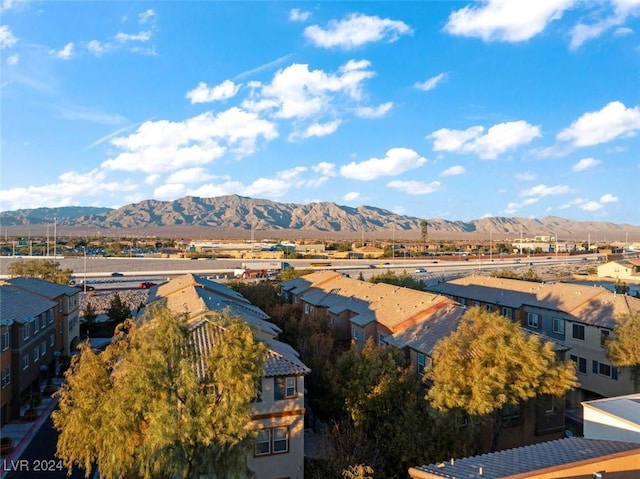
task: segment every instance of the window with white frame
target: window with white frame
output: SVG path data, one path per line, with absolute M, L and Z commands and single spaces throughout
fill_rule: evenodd
M 381 334 L 383 333 L 378 333 L 378 344 L 385 344 L 383 342 L 387 335 Z
M 572 327 L 572 337 L 576 339 L 584 340 L 585 338 L 585 326 L 581 324 L 573 324 Z
M 33 322 L 33 330 L 34 334 L 38 332 L 39 330 L 39 321 L 37 316 Z
M 33 362 L 36 363 L 39 359 L 40 355 L 40 351 L 39 346 L 36 346 L 33 350 Z
M 501 312 L 502 316 L 512 320 L 513 318 L 513 309 L 511 308 L 506 307 L 502 307 Z
M 290 399 L 296 397 L 296 377 L 277 377 L 274 381 L 275 386 L 274 393 L 274 399 L 277 400 Z
M 565 320 L 561 318 L 553 318 L 553 332 L 557 334 L 564 335 L 565 333 Z
M 47 314 L 48 318 L 48 320 L 49 324 L 53 323 L 54 319 L 54 314 L 53 310 L 49 310 Z
M 2 332 L 1 347 L 2 351 L 7 350 L 10 346 L 10 335 L 8 330 Z
M 417 353 L 417 370 L 418 374 L 423 375 L 424 375 L 426 363 L 426 358 L 425 354 L 421 353 Z
M 275 427 L 259 430 L 257 433 L 255 448 L 255 455 L 258 456 L 287 453 L 289 450 L 289 431 L 287 427 Z
M 29 365 L 29 358 L 28 354 L 25 354 L 22 359 L 22 364 L 23 370 L 24 370 L 28 369 Z
M 55 334 L 51 334 L 49 337 L 49 343 L 50 347 L 54 347 L 55 342 L 54 335 Z
M 267 455 L 271 453 L 270 444 L 271 440 L 270 439 L 270 429 L 262 429 L 257 432 L 256 442 L 255 447 L 255 456 Z
M 40 328 L 43 329 L 46 327 L 46 314 L 41 314 L 39 318 L 40 322 Z
M 30 323 L 26 322 L 23 325 L 23 340 L 27 340 L 30 336 Z
M 309 314 L 310 312 L 310 307 L 308 303 L 304 303 L 304 314 Z
M 10 376 L 11 374 L 10 367 L 9 367 L 2 369 L 1 378 L 1 388 L 4 388 L 10 384 Z
M 539 314 L 527 312 L 527 326 L 533 328 L 539 328 L 539 318 L 540 318 Z
M 40 353 L 43 358 L 46 354 L 46 342 L 42 342 L 40 346 Z

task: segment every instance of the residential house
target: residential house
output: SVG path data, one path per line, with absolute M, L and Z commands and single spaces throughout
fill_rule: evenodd
M 597 267 L 597 276 L 603 278 L 611 278 L 622 281 L 627 281 L 640 283 L 640 260 L 624 259 L 614 261 L 610 261 Z
M 409 474 L 412 479 L 471 479 L 476 478 L 491 479 L 634 479 L 640 476 L 640 394 L 583 402 L 584 418 L 584 437 L 572 437 L 481 455 L 410 468 Z
M 55 371 L 54 349 L 55 341 L 55 320 L 58 303 L 25 289 L 19 288 L 6 281 L 0 281 L 0 323 L 2 327 L 2 388 L 0 392 L 0 403 L 2 407 L 0 418 L 2 425 L 12 419 L 20 417 L 30 406 L 39 393 L 43 384 Z
M 580 387 L 570 393 L 567 397 L 571 406 L 576 407 L 584 400 L 628 394 L 634 392 L 634 386 L 629 369 L 614 367 L 607 357 L 605 342 L 616 324 L 616 318 L 620 315 L 640 311 L 640 299 L 625 295 L 616 294 L 602 287 L 588 286 L 565 283 L 543 283 L 482 276 L 467 276 L 429 287 L 430 291 L 445 295 L 465 306 L 478 306 L 497 312 L 522 325 L 525 329 L 561 343 L 568 349 L 565 358 L 575 361 Z
M 264 375 L 259 386 L 256 399 L 252 407 L 252 417 L 250 426 L 256 433 L 255 448 L 248 457 L 248 465 L 255 473 L 256 479 L 304 478 L 304 437 L 305 393 L 304 378 L 310 371 L 300 360 L 295 350 L 277 339 L 281 331 L 275 324 L 269 322 L 269 316 L 238 293 L 221 284 L 193 274 L 186 274 L 154 287 L 150 291 L 149 303 L 162 304 L 175 313 L 184 315 L 190 330 L 197 351 L 201 354 L 206 354 L 208 346 L 216 339 L 209 336 L 210 328 L 205 327 L 212 312 L 228 313 L 232 316 L 241 318 L 252 327 L 257 338 L 264 342 L 267 348 Z
M 55 340 L 54 349 L 62 355 L 69 356 L 75 352 L 80 340 L 79 314 L 80 310 L 80 297 L 81 289 L 78 287 L 49 282 L 41 279 L 26 277 L 15 277 L 7 281 L 14 286 L 41 296 L 57 303 L 55 322 L 56 323 Z

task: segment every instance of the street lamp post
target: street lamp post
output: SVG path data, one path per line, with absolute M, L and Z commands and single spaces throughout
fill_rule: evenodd
M 87 291 L 87 261 L 86 244 L 83 248 L 84 257 L 83 261 L 84 265 L 83 286 L 83 292 L 86 293 Z

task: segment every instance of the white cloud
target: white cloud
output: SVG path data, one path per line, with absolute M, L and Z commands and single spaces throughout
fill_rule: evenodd
M 570 49 L 575 49 L 579 47 L 587 41 L 598 37 L 608 30 L 624 24 L 628 17 L 640 15 L 640 2 L 637 0 L 613 0 L 614 11 L 611 15 L 591 24 L 580 23 L 573 27 L 571 31 Z M 634 31 L 627 27 L 619 27 L 613 33 L 617 35 L 626 35 Z
M 346 193 L 343 197 L 343 200 L 347 202 L 353 202 L 357 201 L 360 197 L 360 193 L 356 192 L 348 192 L 350 193 Z
M 536 203 L 540 200 L 537 198 L 528 198 L 519 203 L 515 202 L 509 202 L 505 210 L 505 214 L 513 214 L 522 208 Z
M 196 183 L 201 183 L 204 181 L 208 181 L 214 178 L 208 171 L 203 168 L 195 167 L 197 168 L 188 168 L 181 170 L 175 172 L 168 176 L 166 183 L 181 183 L 185 184 Z
M 614 35 L 619 36 L 624 36 L 629 35 L 634 33 L 634 30 L 628 27 L 619 27 L 614 31 Z
M 38 186 L 19 187 L 7 189 L 0 189 L 0 210 L 12 210 L 24 208 L 33 208 L 33 204 L 45 204 L 52 207 L 76 205 L 74 198 L 81 197 L 94 197 L 102 200 L 108 197 L 113 193 L 119 195 L 123 192 L 137 190 L 138 186 L 127 181 L 106 181 L 106 171 L 95 169 L 87 173 L 83 174 L 73 171 L 66 172 L 60 175 L 57 182 Z
M 577 0 L 547 0 L 525 1 L 499 0 L 483 0 L 453 12 L 449 17 L 444 29 L 448 34 L 482 38 L 484 42 L 493 41 L 518 42 L 527 40 L 542 32 L 549 23 L 560 18 L 564 12 L 575 4 Z
M 374 107 L 360 107 L 356 108 L 355 113 L 358 117 L 371 119 L 383 117 L 385 115 L 391 110 L 393 106 L 393 102 L 387 102 Z
M 466 130 L 452 130 L 444 128 L 435 131 L 425 138 L 434 140 L 433 150 L 438 151 L 447 151 L 457 153 L 474 153 L 484 159 L 495 159 L 500 155 L 508 151 L 530 142 L 541 135 L 539 127 L 522 120 L 497 124 L 489 128 L 483 136 L 484 127 L 480 126 L 471 127 Z
M 331 48 L 336 47 L 346 49 L 352 49 L 369 43 L 382 41 L 395 42 L 402 35 L 413 34 L 412 29 L 402 21 L 381 18 L 376 16 L 369 16 L 362 14 L 354 13 L 341 20 L 330 20 L 328 27 L 324 29 L 317 25 L 311 25 L 305 29 L 304 34 L 316 46 L 324 48 Z
M 295 132 L 288 136 L 289 141 L 295 141 L 300 138 L 321 137 L 326 136 L 332 134 L 337 130 L 341 123 L 341 120 L 334 120 L 334 121 L 322 124 L 318 123 L 314 123 L 308 126 L 304 131 L 300 132 Z
M 150 40 L 152 36 L 152 31 L 143 31 L 136 34 L 128 34 L 120 32 L 116 34 L 116 40 L 121 43 L 136 42 L 146 42 Z
M 190 99 L 192 104 L 201 103 L 206 103 L 216 101 L 225 100 L 234 97 L 238 92 L 240 90 L 241 84 L 236 84 L 232 81 L 226 80 L 220 84 L 209 88 L 205 82 L 199 82 L 196 88 L 186 93 L 186 98 Z
M 439 74 L 430 78 L 423 82 L 417 82 L 414 86 L 418 89 L 424 91 L 429 91 L 435 88 L 446 76 L 443 72 Z
M 144 178 L 145 185 L 146 184 L 147 184 L 151 185 L 158 182 L 160 179 L 161 175 L 157 174 L 151 174 Z
M 528 172 L 523 172 L 519 173 L 515 173 L 515 179 L 519 181 L 532 181 L 536 179 L 537 177 L 534 173 Z
M 186 196 L 188 194 L 187 191 L 186 185 L 179 183 L 168 183 L 160 186 L 154 189 L 153 194 L 153 198 L 161 200 L 172 200 Z
M 602 196 L 601 197 L 599 201 L 604 204 L 609 203 L 615 203 L 619 201 L 619 198 L 611 194 L 606 194 Z
M 257 141 L 261 138 L 266 142 L 278 136 L 275 125 L 268 121 L 258 118 L 256 114 L 234 107 L 217 115 L 207 112 L 180 122 L 170 122 L 166 120 L 145 122 L 131 135 L 115 138 L 110 142 L 124 151 L 115 157 L 104 162 L 102 166 L 107 169 L 129 171 L 143 171 L 148 173 L 170 171 L 207 164 L 230 151 L 240 156 L 249 155 L 255 151 Z
M 0 49 L 9 48 L 13 46 L 17 43 L 18 39 L 12 33 L 9 27 L 5 25 L 0 25 Z
M 361 89 L 363 81 L 374 76 L 374 72 L 367 69 L 370 65 L 367 60 L 357 61 L 351 60 L 340 67 L 338 74 L 329 74 L 321 70 L 310 71 L 308 65 L 302 64 L 293 64 L 277 72 L 270 84 L 265 85 L 255 82 L 250 85 L 253 89 L 249 99 L 243 102 L 244 107 L 253 111 L 268 111 L 273 110 L 274 117 L 287 119 L 294 118 L 308 118 L 321 114 L 325 114 L 331 110 L 332 103 L 337 95 L 345 95 L 349 100 L 359 101 L 362 95 Z
M 98 57 L 102 56 L 108 49 L 109 46 L 106 44 L 104 44 L 97 40 L 92 40 L 87 43 L 87 48 L 89 52 Z
M 570 193 L 573 191 L 569 186 L 563 185 L 548 186 L 543 184 L 541 184 L 531 188 L 523 190 L 520 192 L 519 196 L 525 197 L 529 196 L 542 197 L 550 196 L 559 195 Z
M 51 51 L 51 54 L 57 58 L 64 60 L 68 60 L 72 58 L 73 56 L 74 44 L 71 42 L 65 45 L 61 50 L 57 51 Z
M 153 9 L 148 9 L 138 15 L 138 21 L 141 25 L 146 23 L 155 16 L 155 13 Z
M 455 176 L 460 175 L 466 173 L 466 169 L 462 166 L 460 166 L 456 165 L 446 169 L 440 173 L 440 176 L 446 177 L 447 176 Z
M 312 166 L 311 169 L 315 172 L 319 173 L 324 176 L 332 176 L 330 177 L 336 176 L 335 166 L 333 163 L 325 162 L 321 162 Z
M 622 103 L 618 101 L 612 101 L 598 111 L 585 113 L 568 127 L 560 132 L 556 138 L 561 141 L 568 141 L 577 147 L 591 146 L 607 142 L 619 137 L 633 137 L 640 128 L 640 107 L 628 108 Z
M 571 169 L 574 172 L 582 172 L 592 168 L 600 164 L 602 161 L 592 158 L 583 158 L 573 165 Z
M 441 184 L 436 181 L 430 183 L 426 183 L 418 181 L 404 181 L 396 180 L 388 183 L 387 186 L 401 191 L 407 194 L 416 195 L 428 194 L 433 193 L 441 189 Z
M 303 22 L 307 20 L 311 17 L 312 13 L 309 11 L 303 11 L 297 8 L 295 8 L 290 10 L 289 17 L 291 21 Z
M 18 64 L 20 58 L 18 54 L 13 54 L 8 56 L 6 62 L 8 66 L 14 66 Z
M 407 171 L 418 168 L 427 162 L 426 158 L 421 157 L 413 150 L 405 148 L 393 148 L 388 150 L 385 157 L 381 159 L 377 158 L 372 158 L 359 163 L 352 162 L 339 168 L 341 175 L 347 178 L 366 181 L 375 179 L 382 176 L 397 176 Z
M 596 211 L 602 208 L 604 206 L 603 205 L 595 201 L 589 201 L 580 205 L 580 208 L 586 211 Z

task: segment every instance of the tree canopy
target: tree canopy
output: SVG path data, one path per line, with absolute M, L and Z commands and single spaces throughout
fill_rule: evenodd
M 58 262 L 46 259 L 24 260 L 23 259 L 7 264 L 7 275 L 14 277 L 27 277 L 38 278 L 43 280 L 60 284 L 69 284 L 73 273 L 70 269 L 62 270 Z
M 208 356 L 198 357 L 184 320 L 164 309 L 154 309 L 141 325 L 129 319 L 118 327 L 112 343 L 103 353 L 94 352 L 86 342 L 81 345 L 81 352 L 65 375 L 66 381 L 59 393 L 59 408 L 52 415 L 55 427 L 60 432 L 56 452 L 69 470 L 76 464 L 84 469 L 88 478 L 95 464 L 104 478 L 131 476 L 145 478 L 193 478 L 212 473 L 214 477 L 239 477 L 245 467 L 245 449 L 253 436 L 247 426 L 250 419 L 250 404 L 255 395 L 257 382 L 263 373 L 264 345 L 255 340 L 249 327 L 241 321 L 224 316 L 213 318 L 205 325 L 216 339 Z M 196 373 L 196 362 L 202 365 L 203 374 Z
M 123 300 L 116 291 L 111 298 L 109 306 L 106 311 L 107 316 L 113 321 L 119 323 L 131 317 L 131 306 L 128 302 Z
M 617 319 L 617 323 L 605 344 L 609 358 L 614 365 L 620 367 L 626 367 L 630 368 L 635 387 L 637 390 L 640 383 L 640 311 L 637 311 L 622 315 Z

